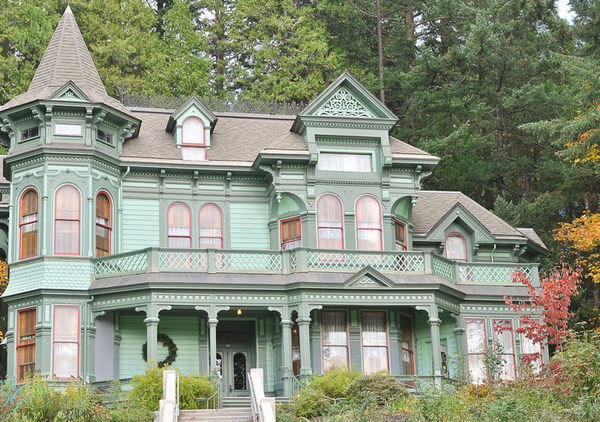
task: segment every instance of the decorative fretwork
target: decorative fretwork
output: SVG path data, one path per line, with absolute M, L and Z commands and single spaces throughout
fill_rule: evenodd
M 463 284 L 489 284 L 512 285 L 514 276 L 520 272 L 525 275 L 526 279 L 532 280 L 532 266 L 522 266 L 491 264 L 480 264 L 458 263 L 458 283 Z
M 379 271 L 421 272 L 424 271 L 424 258 L 422 254 L 387 252 L 329 251 L 324 250 L 320 251 L 310 250 L 307 254 L 307 264 L 309 269 L 338 270 L 357 271 L 369 266 Z
M 148 258 L 146 251 L 135 251 L 137 252 L 121 254 L 116 256 L 110 256 L 96 259 L 94 263 L 95 276 L 98 277 L 109 275 L 132 273 L 142 273 L 146 271 Z
M 432 268 L 434 273 L 443 277 L 452 281 L 453 277 L 453 263 L 432 253 Z
M 257 252 L 233 251 L 228 251 L 222 253 L 218 252 L 217 263 L 216 267 L 217 271 L 221 271 L 225 272 L 230 271 L 270 271 L 282 272 L 282 257 L 280 253 L 267 252 L 263 253 Z M 219 254 L 221 257 L 219 260 Z
M 199 271 L 204 272 L 207 268 L 207 253 L 204 251 L 182 250 L 170 250 L 159 250 L 158 255 L 159 271 L 195 272 Z
M 369 110 L 345 88 L 340 88 L 330 99 L 317 110 L 315 114 L 321 116 L 357 117 L 365 117 L 372 118 L 377 117 Z

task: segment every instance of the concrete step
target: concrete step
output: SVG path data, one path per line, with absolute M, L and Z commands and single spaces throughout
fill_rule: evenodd
M 221 408 L 249 408 L 251 405 L 251 401 L 250 397 L 221 397 Z
M 224 408 L 226 409 L 208 410 L 180 410 L 179 422 L 224 422 L 228 421 L 243 422 L 252 422 L 253 420 L 251 410 L 250 408 Z

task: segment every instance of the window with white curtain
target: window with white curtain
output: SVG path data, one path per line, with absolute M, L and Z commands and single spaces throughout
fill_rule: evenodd
M 78 190 L 74 187 L 70 185 L 65 185 L 57 190 L 55 196 L 55 254 L 60 255 L 78 255 L 80 252 L 80 195 Z
M 53 378 L 59 378 L 63 379 L 72 378 L 77 378 L 79 374 L 79 307 L 75 306 L 54 306 L 54 313 L 53 336 Z
M 204 130 L 204 125 L 201 119 L 194 117 L 190 117 L 185 119 L 182 125 L 182 144 L 195 145 L 205 145 Z
M 168 239 L 167 244 L 169 248 L 191 248 L 192 239 L 191 234 L 191 216 L 189 208 L 185 205 L 181 203 L 175 203 L 169 207 L 167 214 L 167 233 Z
M 321 152 L 319 155 L 319 163 L 318 161 L 319 170 L 328 171 L 364 172 L 372 172 L 372 154 L 361 154 L 339 153 Z
M 363 352 L 363 372 L 366 374 L 372 374 L 380 371 L 384 371 L 388 372 L 388 352 L 387 337 L 386 316 L 385 312 L 379 311 L 362 311 L 361 316 L 362 342 Z
M 502 360 L 502 367 L 499 376 L 501 380 L 514 380 L 516 376 L 516 366 L 512 320 L 510 319 L 492 319 L 493 328 L 494 350 L 496 353 L 496 345 L 501 345 L 501 351 L 497 354 Z
M 540 343 L 536 343 L 531 339 L 526 336 L 526 334 L 521 334 L 521 357 L 527 357 L 532 367 L 534 373 L 538 373 L 541 372 L 542 366 L 542 349 Z M 529 325 L 522 321 L 520 322 L 521 327 Z
M 336 368 L 348 368 L 348 347 L 347 324 L 347 316 L 345 311 L 321 311 L 322 329 L 322 341 L 323 347 L 322 351 L 323 359 L 323 371 L 326 372 Z
M 318 248 L 331 249 L 344 249 L 343 232 L 343 224 L 342 205 L 338 198 L 332 195 L 328 194 L 320 197 L 317 203 Z
M 445 254 L 446 258 L 453 260 L 462 261 L 468 261 L 467 249 L 467 245 L 466 240 L 461 234 L 453 232 L 448 235 L 445 240 Z
M 207 204 L 202 207 L 199 213 L 199 248 L 208 248 L 223 249 L 223 241 L 222 214 L 220 208 L 213 204 Z
M 485 366 L 484 359 L 487 348 L 485 330 L 485 319 L 466 319 L 465 323 L 466 325 L 467 361 L 468 369 L 471 381 L 475 384 L 479 384 L 483 383 L 487 376 L 487 371 Z
M 382 250 L 382 242 L 381 211 L 379 203 L 376 199 L 370 196 L 363 196 L 357 201 L 356 206 L 357 245 L 357 249 L 362 250 Z

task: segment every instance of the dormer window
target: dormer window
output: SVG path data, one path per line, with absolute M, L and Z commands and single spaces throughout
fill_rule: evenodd
M 108 144 L 113 145 L 113 135 L 102 130 L 98 129 L 96 139 Z
M 22 131 L 21 132 L 20 141 L 24 141 L 35 138 L 39 136 L 39 127 L 35 126 Z
M 451 260 L 461 261 L 468 262 L 467 243 L 465 237 L 459 233 L 455 232 L 451 232 L 446 238 L 445 243 L 445 257 Z
M 182 124 L 182 137 L 181 144 L 182 158 L 185 160 L 193 160 L 202 161 L 207 159 L 205 144 L 205 133 L 203 121 L 196 117 L 187 117 Z

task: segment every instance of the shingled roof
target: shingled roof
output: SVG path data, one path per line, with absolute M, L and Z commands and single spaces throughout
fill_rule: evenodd
M 67 6 L 36 71 L 27 92 L 17 96 L 0 108 L 0 112 L 6 110 L 38 100 L 47 100 L 68 83 L 72 82 L 86 95 L 91 102 L 105 104 L 127 115 L 131 115 L 127 108 L 122 105 L 119 101 L 109 96 L 94 64 L 70 7 Z

